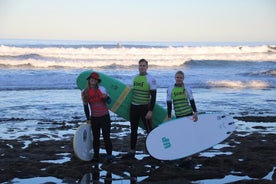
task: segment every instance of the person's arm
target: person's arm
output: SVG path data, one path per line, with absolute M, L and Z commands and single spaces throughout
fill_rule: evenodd
M 194 99 L 192 99 L 191 101 L 190 99 L 190 103 L 193 111 L 193 119 L 195 123 L 198 119 L 197 109 L 195 103 Z
M 83 103 L 83 106 L 85 114 L 87 121 L 87 123 L 91 123 L 90 116 L 90 112 L 88 100 L 87 90 L 89 89 L 84 89 L 86 90 L 83 90 L 81 94 Z
M 99 89 L 102 96 L 103 101 L 109 104 L 111 103 L 111 99 L 108 94 L 106 89 L 104 87 L 100 86 Z
M 193 119 L 195 123 L 198 119 L 197 108 L 196 109 L 195 99 L 194 101 L 192 90 L 188 87 L 186 87 L 186 89 L 188 96 L 191 107 L 193 111 Z
M 172 101 L 167 101 L 167 110 L 168 118 L 171 118 L 172 106 Z
M 87 104 L 83 104 L 84 108 L 85 116 L 86 114 L 87 123 L 90 123 L 91 120 L 90 117 L 89 105 Z
M 156 101 L 156 90 L 150 90 L 151 97 L 149 107 L 149 111 L 153 111 L 154 106 Z
M 193 112 L 197 112 L 196 104 L 195 103 L 194 99 L 190 100 L 190 102 Z
M 171 118 L 172 108 L 172 103 L 171 94 L 173 86 L 172 88 L 171 86 L 167 88 L 167 95 L 166 99 L 167 103 L 167 112 L 168 118 Z
M 154 108 L 156 100 L 157 86 L 156 81 L 151 75 L 147 75 L 147 79 L 150 86 L 150 98 L 151 96 L 148 108 L 148 110 L 147 114 L 145 118 L 148 120 L 152 119 L 152 112 Z
M 148 107 L 148 111 L 145 117 L 147 120 L 151 120 L 152 118 L 152 112 L 155 104 L 156 98 L 156 90 L 150 90 L 151 97 L 150 102 Z

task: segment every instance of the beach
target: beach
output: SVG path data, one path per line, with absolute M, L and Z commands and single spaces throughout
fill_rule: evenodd
M 266 123 L 261 123 L 258 118 L 250 117 L 235 117 L 236 126 L 247 126 L 240 120 L 245 120 L 251 118 L 250 122 L 256 122 L 251 128 L 255 131 L 254 132 L 246 130 L 235 131 L 232 135 L 219 145 L 192 156 L 193 165 L 188 167 L 182 159 L 174 161 L 159 161 L 149 156 L 146 152 L 144 142 L 146 137 L 143 131 L 139 134 L 136 159 L 129 159 L 108 163 L 104 162 L 105 153 L 103 144 L 101 144 L 101 159 L 100 163 L 85 162 L 80 160 L 74 155 L 72 138 L 73 134 L 72 129 L 76 129 L 81 122 L 76 121 L 60 123 L 50 121 L 48 122 L 39 122 L 36 134 L 28 135 L 23 135 L 15 139 L 1 139 L 1 168 L 0 177 L 1 183 L 80 183 L 81 180 L 85 180 L 102 183 L 177 183 L 189 183 L 193 182 L 204 183 L 276 183 L 276 144 L 275 123 L 268 123 L 272 120 L 275 121 L 275 117 L 262 117 L 262 122 L 269 121 Z M 113 154 L 117 154 L 128 151 L 129 147 L 129 133 L 123 134 L 130 131 L 128 123 L 112 122 L 112 132 Z M 56 131 L 63 132 L 69 132 L 63 134 L 61 140 L 55 140 L 49 139 Z M 6 122 L 14 122 L 16 125 L 24 120 L 18 119 L 7 119 Z M 20 128 L 10 129 L 10 132 L 19 131 Z M 43 127 L 40 131 L 38 127 Z M 29 128 L 25 128 L 26 132 Z M 2 119 L 2 124 L 5 123 Z
M 1 101 L 0 110 L 0 154 L 1 158 L 0 183 L 87 183 L 91 182 L 100 183 L 124 184 L 129 183 L 220 183 L 276 183 L 276 152 L 276 100 L 275 96 L 276 88 L 276 52 L 274 44 L 268 45 L 261 43 L 195 43 L 191 44 L 169 43 L 120 43 L 119 47 L 117 43 L 66 42 L 60 41 L 50 42 L 46 41 L 6 40 L 0 40 L 0 97 Z M 217 113 L 233 117 L 235 122 L 236 130 L 224 141 L 210 148 L 192 156 L 193 164 L 187 165 L 184 159 L 172 161 L 163 161 L 157 160 L 148 155 L 145 146 L 146 133 L 140 128 L 138 139 L 136 159 L 118 160 L 112 164 L 106 163 L 102 159 L 99 164 L 81 161 L 74 155 L 73 146 L 73 137 L 75 132 L 80 125 L 86 123 L 80 92 L 76 84 L 76 79 L 81 72 L 90 69 L 104 73 L 130 86 L 132 79 L 138 72 L 137 63 L 140 58 L 146 58 L 149 62 L 149 73 L 157 79 L 157 103 L 166 109 L 166 95 L 167 87 L 174 84 L 174 75 L 176 71 L 181 70 L 185 72 L 185 84 L 191 87 L 199 113 Z M 129 122 L 110 111 L 112 124 L 111 136 L 114 156 L 127 152 L 129 148 Z M 103 159 L 105 154 L 102 140 L 100 152 Z

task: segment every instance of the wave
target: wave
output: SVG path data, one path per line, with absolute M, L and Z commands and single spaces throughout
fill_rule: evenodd
M 261 76 L 268 77 L 276 77 L 276 69 L 270 69 L 268 70 L 264 70 L 251 72 L 243 73 L 240 75 L 248 76 L 263 77 Z
M 242 75 L 252 77 L 276 77 L 276 69 L 271 69 L 267 70 L 265 70 L 250 72 L 240 74 Z
M 78 48 L 66 47 L 45 47 L 41 48 L 35 47 L 24 47 L 6 46 L 2 45 L 0 48 L 0 65 L 8 67 L 17 67 L 29 65 L 33 67 L 42 68 L 60 67 L 69 68 L 80 68 L 103 67 L 119 66 L 122 67 L 129 67 L 137 65 L 137 61 L 142 58 L 146 58 L 149 62 L 151 66 L 172 67 L 186 65 L 204 64 L 208 63 L 210 65 L 219 65 L 234 61 L 243 62 L 260 62 L 267 61 L 276 62 L 276 49 L 272 46 L 262 45 L 264 46 L 245 46 L 241 47 L 237 46 L 209 46 L 201 47 L 197 46 L 193 47 L 142 47 L 134 47 L 128 48 L 124 47 L 108 48 L 98 47 L 94 48 L 82 47 Z
M 251 88 L 260 89 L 269 88 L 273 87 L 267 82 L 258 80 L 245 81 L 241 81 L 225 80 L 220 80 L 218 81 L 208 81 L 207 84 L 210 87 L 214 87 L 231 88 Z
M 16 55 L 0 55 L 0 59 L 7 60 L 7 59 L 16 60 L 32 59 L 42 59 L 44 58 L 40 55 L 38 54 L 29 53 L 31 54 Z
M 275 77 L 276 75 L 276 69 L 269 69 L 271 70 L 260 71 L 254 72 L 246 73 L 243 75 L 252 76 L 270 76 Z

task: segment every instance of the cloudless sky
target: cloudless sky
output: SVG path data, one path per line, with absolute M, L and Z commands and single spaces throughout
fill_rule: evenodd
M 0 39 L 35 39 L 68 40 L 105 41 L 146 41 L 169 42 L 173 41 L 186 42 L 265 42 L 276 41 L 276 0 L 0 0 Z

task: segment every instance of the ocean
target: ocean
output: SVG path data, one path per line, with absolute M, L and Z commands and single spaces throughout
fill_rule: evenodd
M 185 74 L 185 83 L 192 88 L 199 112 L 220 112 L 228 114 L 269 115 L 275 115 L 276 103 L 275 93 L 276 83 L 276 43 L 265 44 L 261 43 L 184 43 L 176 43 L 126 42 L 126 43 L 70 41 L 4 40 L 0 40 L 0 70 L 1 118 L 24 118 L 30 116 L 28 108 L 37 109 L 38 113 L 32 113 L 31 116 L 36 116 L 45 106 L 60 109 L 59 113 L 77 113 L 77 117 L 83 115 L 80 99 L 80 95 L 76 85 L 76 79 L 79 73 L 85 70 L 90 69 L 102 72 L 130 85 L 133 77 L 138 71 L 137 64 L 139 59 L 144 58 L 149 61 L 149 72 L 157 79 L 158 89 L 158 103 L 165 105 L 165 95 L 167 86 L 174 84 L 174 75 L 177 70 L 182 70 Z M 64 114 L 53 114 L 44 112 L 45 117 L 64 118 Z M 16 115 L 12 113 L 16 108 L 28 110 Z M 70 110 L 66 110 L 65 103 Z
M 177 70 L 182 70 L 185 74 L 185 83 L 191 87 L 199 113 L 220 113 L 233 116 L 275 116 L 276 102 L 276 43 L 199 43 L 193 42 L 189 43 L 173 42 L 169 43 L 159 42 L 111 42 L 67 41 L 27 40 L 6 40 L 0 39 L 0 123 L 2 128 L 0 136 L 1 139 L 15 139 L 25 134 L 35 134 L 37 129 L 37 122 L 55 122 L 60 123 L 76 121 L 86 121 L 80 96 L 80 91 L 76 85 L 76 79 L 80 72 L 90 69 L 102 72 L 119 80 L 131 86 L 132 79 L 138 72 L 138 60 L 144 58 L 150 62 L 148 72 L 157 79 L 157 103 L 166 108 L 166 91 L 167 87 L 174 84 L 174 76 Z M 48 138 L 64 138 L 63 134 L 59 136 L 52 136 L 50 132 Z M 119 119 L 116 115 L 112 113 L 112 120 Z M 11 131 L 12 127 L 17 128 Z

